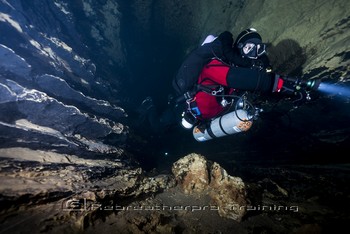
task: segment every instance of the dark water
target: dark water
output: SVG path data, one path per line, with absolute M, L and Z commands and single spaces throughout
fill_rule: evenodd
M 346 152 L 350 150 L 349 126 L 348 122 L 349 116 L 347 109 L 348 104 L 339 102 L 339 100 L 323 99 L 318 103 L 309 104 L 297 110 L 284 112 L 274 109 L 262 114 L 260 118 L 254 122 L 252 127 L 249 131 L 215 139 L 204 142 L 197 142 L 192 135 L 192 130 L 183 129 L 179 125 L 159 135 L 153 133 L 145 128 L 141 135 L 145 138 L 147 143 L 135 147 L 143 147 L 137 154 L 144 168 L 148 170 L 155 168 L 169 171 L 173 162 L 190 153 L 198 153 L 204 156 L 209 160 L 219 162 L 228 172 L 240 166 L 255 165 L 266 165 L 270 166 L 302 164 L 303 165 L 317 164 L 350 163 Z
M 159 20 L 159 16 L 153 15 L 146 26 L 141 24 L 136 16 L 132 14 L 133 11 L 132 6 L 129 2 L 125 4 L 121 1 L 120 4 L 123 15 L 121 23 L 121 35 L 125 43 L 125 47 L 128 52 L 127 54 L 128 65 L 127 69 L 130 73 L 132 80 L 126 85 L 125 90 L 132 101 L 134 105 L 139 104 L 146 96 L 151 96 L 158 106 L 162 106 L 166 104 L 168 94 L 173 93 L 171 82 L 184 56 L 184 42 L 180 40 L 174 35 L 168 35 L 164 34 L 166 26 Z

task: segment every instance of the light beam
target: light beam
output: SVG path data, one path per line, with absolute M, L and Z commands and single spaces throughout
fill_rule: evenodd
M 344 97 L 350 98 L 350 87 L 345 86 L 343 85 L 335 84 L 323 83 L 324 82 L 320 83 L 319 88 L 318 86 L 318 91 L 323 92 L 321 93 L 337 95 Z

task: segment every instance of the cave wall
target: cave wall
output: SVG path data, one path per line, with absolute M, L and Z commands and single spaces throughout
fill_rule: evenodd
M 307 1 L 295 0 L 284 2 L 273 0 L 267 1 L 249 0 L 247 1 L 191 1 L 191 3 L 180 3 L 176 1 L 162 1 L 158 9 L 162 9 L 165 28 L 165 33 L 178 35 L 179 42 L 186 41 L 188 49 L 198 45 L 200 40 L 204 39 L 209 34 L 218 34 L 225 30 L 230 30 L 235 37 L 243 30 L 250 27 L 256 28 L 261 34 L 265 42 L 269 44 L 268 52 L 272 63 L 275 69 L 284 74 L 288 74 L 296 69 L 303 74 L 311 73 L 317 69 L 324 68 L 324 73 L 337 71 L 343 73 L 343 77 L 348 73 L 349 29 L 349 12 L 350 3 L 346 1 L 325 1 L 319 0 Z M 318 73 L 317 76 L 323 77 L 322 73 Z
M 139 97 L 154 95 L 158 99 L 165 99 L 166 95 L 172 91 L 171 80 L 184 57 L 193 49 L 209 34 L 216 35 L 225 30 L 231 31 L 235 37 L 243 30 L 249 27 L 255 27 L 268 45 L 268 53 L 272 64 L 275 71 L 283 75 L 302 75 L 306 78 L 320 78 L 335 83 L 346 80 L 349 72 L 348 60 L 349 42 L 349 3 L 345 1 L 305 1 L 295 0 L 286 2 L 274 1 L 258 1 L 254 0 L 242 1 L 186 1 L 133 1 L 127 9 L 129 15 L 133 15 L 132 24 L 128 24 L 130 33 L 124 34 L 123 40 L 127 39 L 126 47 L 129 52 L 128 65 L 135 80 L 128 85 L 136 88 Z M 149 90 L 137 89 L 138 84 L 150 86 Z M 153 57 L 152 62 L 147 60 L 150 53 Z M 149 84 L 159 84 L 157 88 Z M 141 98 L 134 97 L 139 103 Z M 168 69 L 163 69 L 164 65 Z
M 1 147 L 9 147 L 20 146 L 38 149 L 53 149 L 65 152 L 73 151 L 80 154 L 121 152 L 119 146 L 125 139 L 128 129 L 120 121 L 127 115 L 124 109 L 118 106 L 119 80 L 122 73 L 121 68 L 125 62 L 125 55 L 119 39 L 119 32 L 120 14 L 117 9 L 117 4 L 112 1 L 96 3 L 89 1 L 19 1 L 4 1 L 0 2 L 0 51 L 1 61 L 0 65 L 1 109 L 0 115 L 1 139 Z M 120 74 L 116 73 L 120 69 Z
M 286 73 L 293 71 L 293 66 L 300 65 L 302 74 L 313 73 L 311 75 L 326 78 L 330 73 L 342 73 L 334 79 L 343 79 L 348 72 L 349 30 L 349 2 L 345 1 L 300 1 L 294 0 L 289 2 L 271 1 L 248 1 L 244 8 L 240 13 L 238 18 L 248 20 L 244 22 L 237 21 L 232 29 L 236 32 L 251 25 L 260 30 L 263 36 L 264 40 L 271 43 L 270 54 L 272 64 L 281 72 Z M 315 75 L 314 71 L 321 68 L 325 70 Z M 255 12 L 251 9 L 258 9 Z M 294 42 L 296 46 L 292 46 Z
M 272 213 L 270 220 L 263 212 L 259 219 L 250 219 L 242 226 L 234 222 L 234 227 L 254 232 L 285 231 L 291 227 L 298 232 L 306 232 L 326 224 L 326 231 L 345 226 L 342 220 L 347 214 L 343 207 L 347 199 L 348 158 L 344 152 L 349 149 L 349 96 L 337 99 L 338 93 L 321 96 L 310 104 L 291 111 L 281 117 L 273 114 L 254 124 L 250 132 L 205 143 L 196 143 L 189 132 L 165 136 L 151 144 L 152 136 L 141 139 L 130 128 L 130 113 L 146 95 L 155 94 L 159 103 L 171 90 L 171 78 L 185 56 L 203 40 L 207 34 L 217 34 L 227 29 L 235 35 L 247 27 L 256 27 L 269 45 L 269 53 L 275 70 L 283 74 L 305 74 L 307 78 L 319 78 L 339 84 L 347 84 L 349 77 L 349 2 L 345 1 L 298 0 L 286 1 L 269 0 L 205 1 L 164 0 L 160 1 L 88 0 L 63 1 L 57 0 L 2 0 L 0 6 L 0 176 L 1 230 L 9 233 L 37 230 L 43 233 L 53 231 L 80 232 L 96 225 L 96 230 L 104 232 L 127 226 L 132 230 L 140 231 L 144 227 L 154 231 L 159 225 L 178 230 L 205 222 L 209 226 L 232 229 L 232 219 L 226 227 L 220 223 L 208 223 L 212 216 L 196 218 L 192 224 L 185 212 L 166 214 L 154 213 L 147 215 L 126 211 L 113 214 L 84 210 L 78 214 L 67 205 L 81 205 L 80 201 L 87 201 L 91 204 L 118 204 L 139 206 L 143 196 L 153 198 L 145 202 L 164 203 L 153 195 L 174 186 L 175 182 L 171 175 L 157 173 L 162 169 L 169 169 L 171 164 L 188 153 L 201 153 L 210 160 L 223 163 L 224 167 L 217 167 L 219 172 L 226 174 L 224 168 L 236 174 L 240 172 L 253 181 L 251 198 L 270 204 L 298 204 L 306 210 L 287 216 Z M 147 176 L 130 153 L 131 149 L 155 167 Z M 178 191 L 163 194 L 165 201 L 176 200 L 183 195 Z M 280 166 L 291 162 L 294 166 L 297 162 L 308 162 L 312 166 L 298 165 L 289 170 Z M 129 145 L 128 139 L 136 139 L 136 145 Z M 328 192 L 319 194 L 325 187 Z M 174 222 L 182 228 L 175 229 Z M 186 225 L 178 223 L 187 220 Z
M 128 134 L 128 124 L 134 120 L 126 118 L 138 105 L 145 96 L 153 95 L 158 105 L 166 102 L 166 96 L 172 92 L 171 80 L 184 57 L 208 34 L 217 34 L 227 29 L 235 35 L 247 27 L 256 27 L 268 44 L 268 52 L 275 71 L 282 74 L 303 75 L 307 78 L 319 78 L 340 84 L 348 82 L 349 70 L 348 60 L 349 56 L 349 5 L 348 1 L 291 1 L 282 3 L 277 1 L 193 1 L 189 2 L 177 1 L 113 1 L 22 1 L 18 0 L 10 2 L 1 1 L 0 38 L 2 61 L 1 65 L 2 105 L 1 118 L 3 131 L 1 136 L 3 146 L 14 146 L 22 138 L 29 139 L 34 135 L 36 140 L 51 134 L 45 141 L 35 140 L 35 147 L 39 148 L 43 146 L 50 148 L 55 140 L 69 142 L 69 147 L 81 147 L 90 150 L 92 142 L 97 142 L 106 151 L 116 151 L 109 148 L 124 144 Z M 321 98 L 315 105 L 316 110 L 304 108 L 302 115 L 311 116 L 316 113 L 323 116 L 323 123 L 320 119 L 317 127 L 338 118 L 329 110 L 333 104 L 330 100 L 338 94 L 333 94 Z M 340 102 L 346 106 L 347 97 Z M 23 145 L 30 145 L 34 142 L 29 140 Z M 342 116 L 348 116 L 347 112 L 342 111 Z M 32 126 L 40 126 L 39 131 Z M 343 110 L 342 105 L 335 108 Z

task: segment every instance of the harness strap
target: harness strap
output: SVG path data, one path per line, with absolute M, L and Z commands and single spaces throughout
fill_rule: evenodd
M 210 123 L 206 123 L 206 129 L 209 136 L 214 139 L 215 138 L 216 138 L 218 137 L 214 135 L 216 134 L 214 134 L 210 125 Z M 223 116 L 219 117 L 219 125 L 222 132 L 227 135 L 231 135 L 225 131 L 222 125 L 222 117 Z
M 229 135 L 224 129 L 222 125 L 222 115 L 219 119 L 219 123 L 221 131 L 227 135 Z
M 214 134 L 209 124 L 205 124 L 207 125 L 206 129 L 208 134 L 209 134 L 210 137 L 214 139 L 215 138 L 217 138 Z
M 195 118 L 199 118 L 201 115 L 201 113 L 198 107 L 196 100 L 196 98 L 194 98 L 186 100 L 187 106 L 188 104 L 187 109 Z

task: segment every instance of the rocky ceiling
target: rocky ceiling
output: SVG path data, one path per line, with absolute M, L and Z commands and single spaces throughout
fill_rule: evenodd
M 307 197 L 313 201 L 324 197 L 317 193 L 319 187 L 304 191 L 303 196 L 294 195 L 294 201 L 276 182 L 282 183 L 289 192 L 294 191 L 290 181 L 308 179 L 331 186 L 332 198 L 343 202 L 346 196 L 341 178 L 348 178 L 347 156 L 350 140 L 349 110 L 350 2 L 345 0 L 325 1 L 321 0 L 261 1 L 255 0 L 209 1 L 197 0 L 191 1 L 169 0 L 156 1 L 80 0 L 71 1 L 49 0 L 0 0 L 0 150 L 2 183 L 0 187 L 1 227 L 4 233 L 17 233 L 24 229 L 14 224 L 31 214 L 48 214 L 48 208 L 57 211 L 49 220 L 42 217 L 25 219 L 23 228 L 36 228 L 41 232 L 65 230 L 74 231 L 91 227 L 110 215 L 89 210 L 79 214 L 57 210 L 57 204 L 65 204 L 75 196 L 99 203 L 120 200 L 125 204 L 174 186 L 170 168 L 175 161 L 189 153 L 198 153 L 223 165 L 227 170 L 268 189 L 268 202 L 296 202 L 309 192 L 314 195 Z M 323 84 L 331 84 L 334 88 L 327 93 L 319 91 L 313 94 L 312 101 L 294 110 L 288 101 L 280 101 L 268 106 L 250 132 L 204 143 L 197 143 L 188 131 L 178 128 L 159 137 L 148 132 L 146 127 L 137 128 L 137 107 L 146 96 L 152 96 L 159 107 L 165 105 L 168 93 L 172 93 L 171 80 L 184 57 L 209 34 L 218 34 L 227 29 L 235 35 L 249 27 L 257 28 L 268 46 L 268 52 L 275 72 L 286 75 L 301 75 L 306 79 L 322 79 Z M 176 222 L 174 214 L 161 214 L 146 216 L 147 221 L 126 215 L 123 220 L 136 226 L 138 231 L 178 232 L 186 230 L 186 215 L 179 215 Z M 265 230 L 286 233 L 275 221 L 282 217 L 274 215 L 267 225 L 263 218 L 255 219 L 244 218 L 243 226 L 226 226 L 248 233 Z M 322 227 L 324 213 L 315 211 L 319 217 L 313 219 L 310 211 L 293 218 L 295 230 L 327 230 L 335 220 Z M 300 165 L 292 170 L 271 168 L 286 165 Z M 339 173 L 340 184 L 333 184 L 331 175 Z M 257 229 L 248 228 L 250 222 L 257 221 Z M 318 180 L 319 172 L 325 173 L 322 183 Z M 227 225 L 222 221 L 214 221 L 214 224 Z M 146 175 L 140 167 L 153 174 Z M 319 168 L 321 163 L 327 172 Z M 170 194 L 163 201 L 169 201 Z M 280 220 L 286 226 L 291 224 Z

